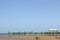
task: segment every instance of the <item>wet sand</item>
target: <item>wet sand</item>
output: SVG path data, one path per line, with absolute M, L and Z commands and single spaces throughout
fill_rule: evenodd
M 28 38 L 17 38 L 16 36 L 10 35 L 0 35 L 0 40 L 32 40 Z

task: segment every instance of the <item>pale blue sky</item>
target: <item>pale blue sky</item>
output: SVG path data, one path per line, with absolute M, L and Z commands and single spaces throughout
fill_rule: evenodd
M 14 32 L 18 31 L 19 33 L 19 31 L 23 32 L 25 31 L 28 32 L 26 31 L 31 32 L 44 32 L 49 30 L 47 29 L 53 28 L 57 28 L 59 31 L 60 27 L 60 0 L 0 0 L 0 33 L 7 32 Z

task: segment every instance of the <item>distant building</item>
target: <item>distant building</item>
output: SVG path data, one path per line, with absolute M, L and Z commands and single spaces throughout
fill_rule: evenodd
M 58 32 L 58 30 L 56 29 L 49 29 L 48 32 Z

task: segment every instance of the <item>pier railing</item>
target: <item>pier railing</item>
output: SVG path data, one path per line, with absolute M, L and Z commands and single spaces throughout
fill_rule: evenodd
M 60 36 L 60 32 L 39 32 L 41 33 L 37 32 L 14 32 L 10 33 L 10 32 L 7 34 L 16 35 L 43 35 L 54 36 L 58 36 L 56 35 Z

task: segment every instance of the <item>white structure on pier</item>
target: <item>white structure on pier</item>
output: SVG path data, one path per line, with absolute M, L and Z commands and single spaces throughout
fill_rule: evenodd
M 58 32 L 58 29 L 49 29 L 48 32 Z

